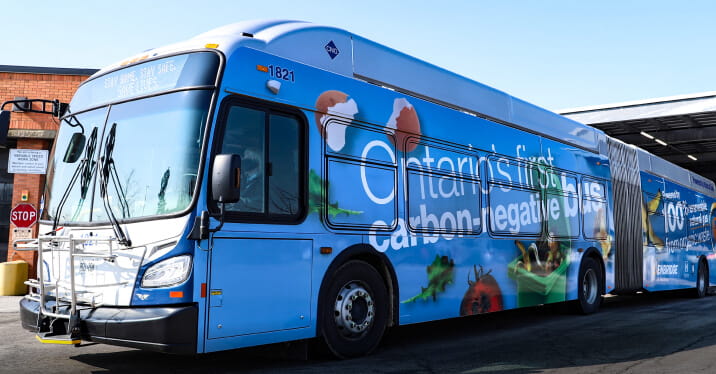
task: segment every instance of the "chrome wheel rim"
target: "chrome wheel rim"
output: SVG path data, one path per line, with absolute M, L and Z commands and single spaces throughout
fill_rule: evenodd
M 352 281 L 342 287 L 336 298 L 334 308 L 334 316 L 337 328 L 341 335 L 348 337 L 360 337 L 370 330 L 375 318 L 375 311 L 374 300 L 370 293 L 362 283 L 357 281 Z
M 587 271 L 585 272 L 582 284 L 582 291 L 584 299 L 588 304 L 594 304 L 598 296 L 598 292 L 597 277 L 595 271 L 592 269 L 587 269 Z

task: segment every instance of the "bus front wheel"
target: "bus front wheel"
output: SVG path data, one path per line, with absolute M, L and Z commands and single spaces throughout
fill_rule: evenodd
M 592 257 L 584 257 L 581 263 L 579 272 L 578 295 L 578 311 L 584 314 L 590 314 L 596 312 L 599 308 L 602 298 L 602 269 L 599 263 Z
M 330 351 L 338 358 L 349 358 L 365 355 L 371 352 L 378 346 L 386 329 L 389 310 L 389 299 L 387 290 L 383 279 L 376 269 L 362 261 L 353 260 L 344 264 L 337 269 L 331 278 L 323 305 L 321 327 L 323 337 Z

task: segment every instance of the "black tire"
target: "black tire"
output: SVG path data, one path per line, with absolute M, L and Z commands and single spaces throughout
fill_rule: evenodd
M 321 333 L 329 350 L 337 357 L 343 359 L 366 355 L 372 352 L 379 344 L 385 332 L 388 320 L 389 308 L 389 296 L 383 279 L 376 269 L 362 261 L 352 260 L 339 267 L 328 281 L 326 292 L 319 307 L 322 313 L 320 323 Z
M 709 286 L 709 271 L 708 267 L 704 261 L 699 261 L 696 280 L 696 286 L 694 294 L 694 297 L 698 298 L 702 298 L 706 296 L 708 292 Z
M 580 314 L 591 314 L 595 312 L 599 309 L 602 300 L 603 288 L 603 278 L 602 269 L 599 263 L 593 257 L 584 257 L 580 265 L 578 284 L 578 298 L 577 309 Z

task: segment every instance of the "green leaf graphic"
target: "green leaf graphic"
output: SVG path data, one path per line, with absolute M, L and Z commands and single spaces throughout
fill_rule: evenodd
M 324 182 L 318 174 L 312 168 L 309 173 L 309 213 L 315 212 L 320 214 L 323 209 L 323 196 L 327 196 L 323 187 L 328 188 L 328 181 Z M 330 216 L 335 217 L 340 214 L 351 215 L 355 215 L 362 214 L 362 211 L 356 211 L 340 208 L 337 202 L 327 204 L 327 211 Z
M 428 287 L 421 287 L 421 292 L 417 295 L 400 303 L 410 303 L 419 299 L 426 300 L 431 297 L 435 302 L 438 294 L 445 292 L 447 285 L 452 284 L 454 280 L 454 261 L 447 256 L 436 255 L 435 259 L 432 264 L 427 267 L 428 281 Z

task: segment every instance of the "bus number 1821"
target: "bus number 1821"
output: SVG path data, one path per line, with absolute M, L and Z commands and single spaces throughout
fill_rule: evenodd
M 295 82 L 294 71 L 279 66 L 269 65 L 268 67 L 270 75 L 275 78 L 284 80 L 286 81 Z

